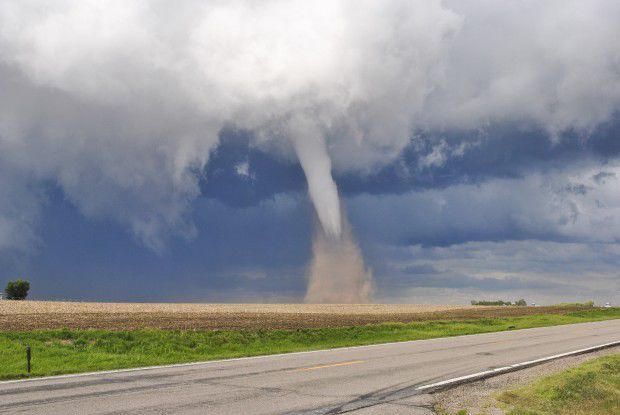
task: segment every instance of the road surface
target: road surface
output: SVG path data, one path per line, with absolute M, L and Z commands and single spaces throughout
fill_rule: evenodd
M 429 414 L 418 388 L 424 385 L 462 376 L 500 366 L 504 366 L 620 340 L 620 320 L 609 321 L 398 343 L 212 362 L 172 367 L 13 382 L 0 382 L 0 413 L 55 414 L 292 414 Z

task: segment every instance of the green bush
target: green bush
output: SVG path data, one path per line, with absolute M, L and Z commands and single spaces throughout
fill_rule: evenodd
M 27 297 L 30 286 L 30 282 L 20 279 L 13 281 L 9 281 L 7 285 L 5 290 L 6 296 L 8 300 L 23 300 Z
M 500 300 L 494 301 L 489 301 L 484 300 L 480 301 L 471 301 L 471 305 L 488 306 L 498 306 L 511 305 L 511 304 L 508 300 L 508 302 Z
M 485 300 L 481 301 L 474 301 L 476 300 L 471 301 L 471 305 L 486 306 L 509 306 L 513 305 L 520 306 L 527 306 L 527 303 L 523 298 L 512 303 L 509 301 L 498 300 L 494 301 L 489 301 Z

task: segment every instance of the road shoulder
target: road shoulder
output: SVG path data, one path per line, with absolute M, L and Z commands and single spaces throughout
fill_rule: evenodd
M 620 346 L 585 354 L 566 357 L 521 370 L 504 374 L 478 381 L 465 384 L 443 391 L 431 394 L 434 399 L 434 408 L 437 414 L 453 415 L 463 411 L 469 415 L 483 414 L 488 415 L 503 415 L 502 404 L 495 397 L 504 390 L 511 389 L 526 385 L 542 377 L 554 374 L 566 369 L 576 366 L 601 356 L 620 353 Z

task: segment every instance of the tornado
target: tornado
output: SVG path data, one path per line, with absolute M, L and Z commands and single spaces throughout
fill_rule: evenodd
M 331 172 L 331 162 L 324 136 L 314 122 L 303 118 L 296 118 L 291 124 L 291 140 L 307 181 L 309 197 L 313 204 L 318 220 L 314 230 L 312 249 L 312 258 L 307 271 L 308 286 L 305 298 L 306 303 L 367 303 L 371 301 L 374 286 L 372 272 L 364 263 L 362 253 L 354 237 L 339 196 L 338 189 Z

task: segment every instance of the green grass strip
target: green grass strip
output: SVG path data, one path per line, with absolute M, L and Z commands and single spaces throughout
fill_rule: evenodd
M 620 353 L 595 359 L 579 366 L 539 380 L 525 387 L 512 391 L 504 392 L 498 399 L 507 404 L 510 415 L 597 415 L 620 414 Z
M 620 318 L 620 308 L 592 309 L 564 314 L 544 314 L 518 317 L 444 321 L 431 321 L 404 323 L 391 323 L 351 327 L 286 330 L 224 330 L 218 331 L 145 329 L 129 331 L 95 330 L 44 330 L 24 332 L 0 332 L 0 379 L 12 379 L 30 376 L 42 376 L 209 360 L 331 348 L 482 333 Z M 32 349 L 32 374 L 26 375 L 25 345 L 30 345 Z

